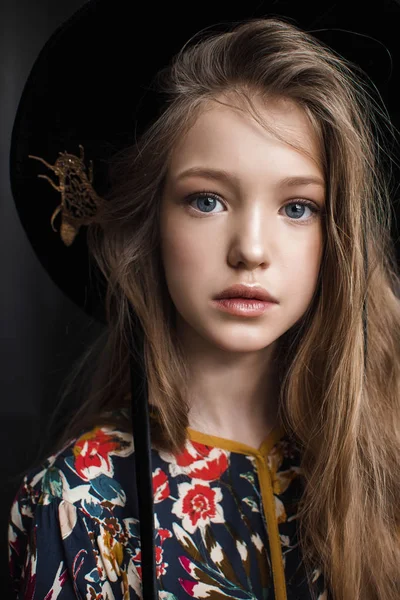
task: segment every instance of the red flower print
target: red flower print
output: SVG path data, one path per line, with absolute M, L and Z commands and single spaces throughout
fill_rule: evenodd
M 161 575 L 166 575 L 166 568 L 169 564 L 163 562 L 163 551 L 161 547 L 162 546 L 157 546 L 155 550 L 156 564 L 156 575 L 158 579 Z
M 156 566 L 156 575 L 157 579 L 162 575 L 166 575 L 166 570 L 168 563 L 163 562 L 163 550 L 160 546 L 156 546 L 155 550 Z M 139 575 L 140 579 L 142 579 L 141 552 L 139 549 L 133 558 L 134 562 L 137 563 L 136 568 Z
M 153 487 L 154 503 L 158 503 L 169 497 L 170 493 L 170 490 L 167 475 L 163 472 L 161 468 L 157 468 L 153 473 L 152 479 L 153 483 Z
M 232 597 L 222 591 L 221 588 L 211 585 L 206 584 L 201 581 L 197 581 L 193 582 L 182 578 L 177 578 L 180 584 L 187 594 L 188 594 L 192 597 L 199 599 L 204 598 L 211 598 Z
M 223 510 L 219 503 L 222 499 L 222 491 L 219 487 L 212 488 L 208 485 L 194 482 L 194 484 L 188 483 L 183 483 L 178 485 L 179 498 L 174 504 L 172 508 L 172 513 L 178 516 L 182 521 L 183 528 L 190 533 L 194 533 L 197 528 L 207 526 L 210 522 L 219 523 L 224 523 L 224 519 Z
M 208 481 L 212 481 L 217 479 L 225 472 L 229 465 L 229 452 L 225 450 L 206 445 L 193 441 L 189 440 L 183 452 L 175 455 L 164 452 L 160 453 L 161 458 L 170 464 L 170 472 L 172 476 L 187 474 L 190 478 Z
M 76 440 L 73 449 L 74 459 L 74 467 L 76 472 L 84 481 L 88 481 L 97 477 L 102 474 L 109 476 L 113 476 L 113 466 L 109 455 L 116 454 L 123 456 L 132 453 L 132 447 L 122 433 L 118 432 L 118 435 L 112 432 L 108 433 L 102 428 L 96 427 Z
M 193 589 L 197 582 L 193 582 L 186 580 L 182 579 L 184 578 L 179 578 L 179 581 L 184 590 L 192 597 L 194 597 L 194 591 Z
M 170 530 L 166 529 L 158 529 L 158 534 L 160 539 L 160 543 L 162 546 L 162 544 L 165 540 L 166 539 L 172 537 L 172 534 Z
M 172 538 L 172 533 L 169 529 L 158 528 L 156 536 L 159 536 L 160 545 L 155 547 L 156 569 L 156 575 L 157 579 L 162 575 L 166 575 L 166 569 L 169 563 L 163 562 L 163 552 L 162 545 L 166 538 Z M 140 579 L 142 579 L 141 550 L 137 548 L 136 553 L 133 557 L 133 561 L 138 564 L 136 564 L 136 568 Z M 156 516 L 156 524 L 159 522 Z

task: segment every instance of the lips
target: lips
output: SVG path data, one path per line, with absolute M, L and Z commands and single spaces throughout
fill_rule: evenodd
M 259 286 L 250 286 L 242 284 L 236 284 L 226 289 L 215 297 L 215 299 L 226 299 L 233 298 L 252 299 L 261 301 L 268 302 L 278 303 L 277 299 L 272 296 L 266 289 Z

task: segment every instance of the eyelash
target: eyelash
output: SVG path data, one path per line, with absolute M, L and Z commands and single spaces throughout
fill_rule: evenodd
M 288 217 L 290 221 L 297 222 L 300 224 L 306 224 L 314 220 L 321 211 L 315 204 L 315 203 L 305 199 L 295 199 L 297 200 L 292 200 L 284 205 L 284 207 L 289 206 L 293 204 L 298 204 L 306 206 L 313 212 L 312 216 L 302 221 L 297 219 L 292 219 Z M 194 199 L 201 197 L 210 197 L 224 204 L 217 194 L 210 192 L 204 190 L 204 191 L 194 193 L 184 198 L 184 202 L 189 205 Z M 203 213 L 193 207 L 189 207 L 201 214 L 212 214 L 212 212 L 208 213 Z

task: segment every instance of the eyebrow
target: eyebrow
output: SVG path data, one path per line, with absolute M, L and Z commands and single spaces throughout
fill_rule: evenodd
M 224 182 L 229 184 L 232 180 L 238 184 L 238 178 L 224 170 L 211 168 L 193 167 L 179 173 L 176 177 L 176 181 L 192 176 L 200 176 Z M 290 187 L 313 184 L 318 186 L 325 187 L 324 181 L 318 176 L 290 176 L 281 180 L 278 184 L 278 188 Z

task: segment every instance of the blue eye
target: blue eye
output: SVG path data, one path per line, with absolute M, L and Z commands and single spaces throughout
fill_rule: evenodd
M 305 200 L 296 200 L 285 204 L 284 208 L 292 206 L 296 207 L 296 210 L 294 214 L 299 216 L 301 217 L 305 208 L 307 208 L 312 212 L 312 216 L 308 219 L 304 220 L 309 220 L 310 218 L 314 218 L 314 217 L 319 210 L 320 209 L 316 208 L 314 204 L 309 201 Z M 299 208 L 300 206 L 300 210 L 298 210 Z
M 287 203 L 283 206 L 284 210 L 288 207 L 296 207 L 291 216 L 287 212 L 286 215 L 292 221 L 299 221 L 299 223 L 305 223 L 314 219 L 321 210 L 314 204 L 316 203 L 303 199 L 296 199 Z M 215 193 L 203 191 L 204 192 L 195 193 L 188 196 L 183 200 L 195 211 L 204 214 L 215 212 L 222 212 L 213 210 L 218 202 L 223 205 L 221 200 Z M 304 209 L 309 209 L 312 215 L 307 218 L 301 219 L 304 214 Z M 196 203 L 196 208 L 192 206 L 192 203 Z M 203 209 L 201 208 L 203 204 Z
M 202 203 L 205 208 L 205 212 L 211 212 L 215 206 L 217 202 L 221 202 L 215 194 L 206 192 L 200 192 L 202 193 L 192 194 L 184 200 L 190 204 L 195 201 L 198 207 L 197 200 L 200 199 L 200 206 Z

